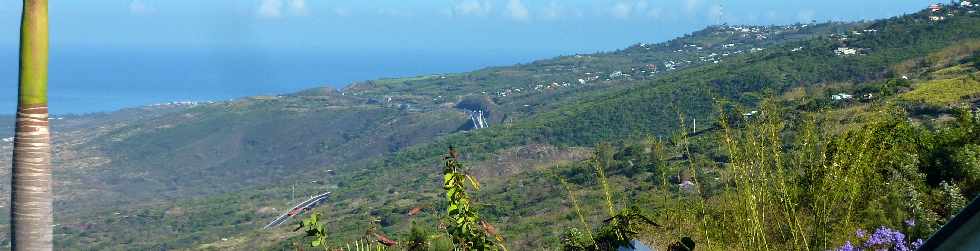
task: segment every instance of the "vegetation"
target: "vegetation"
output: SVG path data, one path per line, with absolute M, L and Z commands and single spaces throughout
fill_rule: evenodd
M 299 227 L 295 230 L 302 230 L 306 233 L 305 237 L 312 237 L 310 244 L 311 247 L 317 247 L 324 246 L 324 250 L 328 250 L 325 246 L 328 236 L 326 231 L 325 224 L 321 223 L 319 219 L 321 214 L 317 213 L 313 213 L 309 218 L 304 220 L 300 222 Z
M 463 166 L 457 160 L 458 156 L 454 149 L 450 148 L 443 173 L 444 177 L 443 187 L 446 191 L 447 204 L 447 231 L 458 250 L 486 250 L 497 249 L 492 237 L 502 241 L 495 231 L 493 226 L 482 220 L 475 208 L 471 207 L 471 200 L 466 190 L 467 182 L 475 188 L 479 189 L 479 183 L 471 176 L 464 173 Z
M 579 229 L 572 228 L 563 233 L 561 240 L 562 250 L 615 250 L 621 247 L 634 247 L 632 241 L 639 236 L 644 227 L 659 225 L 642 213 L 637 206 L 628 206 L 616 211 L 608 182 L 606 178 L 603 166 L 610 164 L 611 158 L 608 145 L 603 145 L 596 153 L 595 157 L 588 162 L 595 167 L 596 175 L 603 191 L 606 209 L 608 210 L 609 218 L 602 221 L 602 225 L 594 230 L 585 222 L 578 204 L 574 199 L 574 195 L 562 177 L 558 177 L 565 189 L 569 191 L 569 196 L 575 208 L 581 222 L 586 227 L 587 235 L 583 235 Z
M 943 172 L 962 172 L 967 170 L 927 164 L 971 162 L 971 158 L 937 153 L 948 151 L 971 151 L 977 139 L 973 134 L 980 124 L 980 115 L 964 111 L 958 121 L 938 130 L 930 130 L 904 120 L 904 114 L 887 114 L 874 122 L 838 135 L 825 135 L 826 123 L 813 117 L 798 123 L 784 124 L 785 116 L 770 107 L 738 129 L 726 125 L 720 139 L 731 155 L 723 163 L 697 162 L 698 153 L 668 165 L 657 165 L 657 160 L 629 149 L 656 149 L 648 142 L 627 143 L 616 152 L 617 160 L 610 169 L 626 170 L 639 167 L 641 173 L 630 176 L 656 178 L 659 168 L 676 168 L 694 163 L 697 175 L 717 176 L 715 183 L 702 178 L 703 194 L 677 183 L 664 192 L 663 186 L 623 186 L 628 190 L 640 189 L 650 195 L 665 193 L 675 201 L 644 199 L 645 195 L 634 196 L 631 200 L 644 202 L 642 208 L 660 208 L 653 218 L 659 219 L 664 228 L 645 229 L 653 236 L 650 242 L 668 244 L 677 237 L 670 234 L 670 229 L 686 229 L 700 247 L 711 250 L 735 247 L 751 250 L 826 250 L 866 242 L 862 247 L 897 248 L 921 245 L 922 240 L 966 204 L 965 198 L 973 198 L 977 192 L 963 192 L 956 185 L 977 186 L 970 176 Z M 563 234 L 562 243 L 568 250 L 587 250 L 590 242 L 580 231 L 572 230 Z M 862 229 L 879 229 L 871 236 L 852 234 Z M 682 141 L 674 141 L 674 151 L 685 152 Z M 939 142 L 962 142 L 966 145 L 945 145 Z M 700 201 L 706 201 L 704 209 L 699 208 Z M 881 239 L 890 236 L 887 242 Z
M 322 247 L 362 248 L 367 230 L 391 234 L 401 250 L 450 250 L 459 246 L 506 247 L 523 250 L 562 247 L 571 250 L 603 250 L 635 239 L 660 249 L 696 245 L 698 249 L 826 250 L 869 241 L 855 232 L 887 228 L 886 234 L 903 233 L 905 246 L 927 236 L 980 191 L 980 143 L 977 134 L 976 41 L 980 36 L 980 16 L 961 14 L 933 23 L 924 12 L 870 22 L 757 27 L 761 32 L 739 33 L 731 26 L 716 26 L 661 44 L 640 44 L 615 52 L 567 56 L 514 66 L 489 68 L 473 72 L 365 82 L 340 90 L 315 89 L 291 95 L 245 99 L 184 108 L 87 128 L 107 128 L 75 145 L 110 161 L 83 171 L 65 170 L 69 204 L 87 207 L 66 211 L 57 232 L 65 234 L 57 243 L 71 249 L 293 249 L 319 240 Z M 318 211 L 315 237 L 285 230 L 255 231 L 292 199 L 294 184 L 296 197 L 329 189 L 337 196 Z M 491 127 L 470 131 L 462 109 L 479 109 L 491 113 Z M 133 193 L 108 202 L 85 200 L 105 191 Z M 832 52 L 839 47 L 861 48 L 861 54 L 844 56 Z M 460 153 L 449 159 L 440 158 L 451 145 Z M 118 229 L 145 233 L 148 238 L 119 234 Z M 86 182 L 99 184 L 95 190 L 72 189 Z M 691 62 L 665 70 L 664 61 Z M 700 62 L 711 53 L 730 55 Z M 574 151 L 595 153 L 586 158 Z M 555 151 L 534 151 L 538 146 Z
M 944 79 L 928 81 L 920 84 L 912 91 L 902 94 L 901 98 L 907 101 L 918 102 L 933 106 L 941 106 L 946 104 L 955 103 L 962 100 L 968 100 L 972 97 L 980 96 L 980 83 L 973 74 L 969 76 L 951 79 Z

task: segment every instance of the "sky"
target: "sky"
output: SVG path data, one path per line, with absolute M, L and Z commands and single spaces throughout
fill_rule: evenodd
M 758 25 L 837 21 L 871 20 L 914 12 L 927 7 L 931 1 L 907 0 L 767 0 L 681 0 L 673 1 L 639 0 L 233 0 L 88 0 L 84 1 L 50 1 L 51 64 L 49 87 L 53 112 L 93 112 L 174 100 L 211 100 L 263 94 L 279 94 L 322 85 L 341 87 L 354 81 L 390 77 L 467 71 L 489 66 L 508 65 L 557 56 L 615 50 L 637 43 L 656 43 L 687 34 L 713 24 L 747 24 Z M 22 1 L 0 0 L 0 97 L 15 97 L 20 14 Z M 0 98 L 0 115 L 13 110 L 14 98 Z
M 313 50 L 508 50 L 524 51 L 545 50 L 584 52 L 615 49 L 637 42 L 656 42 L 685 34 L 710 24 L 783 24 L 812 21 L 877 19 L 925 8 L 931 1 L 893 0 L 823 0 L 819 1 L 777 0 L 764 1 L 704 0 L 659 1 L 649 0 L 415 0 L 207 0 L 90 0 L 86 1 L 50 1 L 52 46 L 93 47 L 208 47 Z M 0 46 L 16 47 L 20 2 L 16 0 L 0 0 Z

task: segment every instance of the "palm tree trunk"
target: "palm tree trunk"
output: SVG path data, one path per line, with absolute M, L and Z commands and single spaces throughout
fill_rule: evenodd
M 11 236 L 13 250 L 53 250 L 53 234 L 52 227 L 53 219 L 51 179 L 51 153 L 47 103 L 48 15 L 47 0 L 24 0 L 21 31 L 19 85 L 18 105 L 13 160 L 11 206 Z

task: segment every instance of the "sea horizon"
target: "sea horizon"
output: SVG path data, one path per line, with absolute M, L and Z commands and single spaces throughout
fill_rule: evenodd
M 465 51 L 379 50 L 323 50 L 228 48 L 132 48 L 118 47 L 91 48 L 79 46 L 52 50 L 49 74 L 49 106 L 53 116 L 74 115 L 117 111 L 123 109 L 179 101 L 221 101 L 250 96 L 286 94 L 317 87 L 343 88 L 354 82 L 379 79 L 465 72 L 488 67 L 512 65 L 569 54 L 572 52 L 537 50 L 516 51 L 478 50 Z M 10 98 L 0 99 L 0 115 L 12 115 L 16 109 L 17 77 L 17 49 L 0 49 L 0 87 L 0 94 Z

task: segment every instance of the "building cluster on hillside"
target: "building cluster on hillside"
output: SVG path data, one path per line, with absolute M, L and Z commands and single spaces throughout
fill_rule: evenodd
M 673 48 L 668 48 L 669 58 L 656 63 L 648 63 L 627 69 L 613 71 L 609 73 L 598 71 L 581 72 L 581 75 L 570 80 L 548 80 L 530 84 L 526 89 L 510 87 L 491 92 L 495 97 L 506 97 L 529 91 L 545 91 L 590 84 L 596 82 L 603 82 L 628 81 L 642 79 L 664 72 L 699 64 L 716 63 L 721 63 L 723 58 L 747 52 L 759 52 L 764 48 L 750 47 L 742 43 L 732 42 L 731 43 L 719 44 L 711 46 L 688 43 L 677 45 Z M 585 68 L 549 67 L 544 71 L 555 72 L 581 71 Z M 760 32 L 765 29 L 758 27 L 745 27 L 735 26 L 734 30 L 741 32 Z M 636 47 L 650 49 L 655 47 L 651 44 L 639 43 Z M 576 58 L 585 57 L 576 54 Z M 488 94 L 484 90 L 482 94 Z
M 621 71 L 616 71 L 610 74 L 609 73 L 607 80 L 618 79 L 628 79 L 632 76 L 629 74 L 624 73 Z
M 148 105 L 148 107 L 168 107 L 189 106 L 195 106 L 205 104 L 213 104 L 216 102 L 212 101 L 172 101 L 174 102 L 159 103 Z
M 795 24 L 797 25 L 777 26 L 758 26 L 736 25 L 728 26 L 730 25 L 723 25 L 718 27 L 718 32 L 724 32 L 729 34 L 738 35 L 742 38 L 745 38 L 759 40 L 764 40 L 769 38 L 773 34 L 779 34 L 785 32 L 797 30 L 805 28 L 809 26 L 808 24 Z
M 845 44 L 853 37 L 859 37 L 877 33 L 879 31 L 876 29 L 864 29 L 859 31 L 858 30 L 854 30 L 844 33 L 840 33 L 830 34 L 829 37 L 833 40 L 840 43 Z M 862 51 L 868 50 L 868 48 L 856 48 L 845 46 L 841 46 L 834 49 L 833 53 L 838 56 L 844 56 L 861 55 Z M 802 50 L 801 46 L 798 50 Z M 796 49 L 792 50 L 796 52 Z
M 858 55 L 861 50 L 860 48 L 841 47 L 837 47 L 834 51 L 835 55 L 841 56 Z
M 584 66 L 554 65 L 548 65 L 537 71 L 551 73 L 574 73 L 580 76 L 570 77 L 564 74 L 558 79 L 530 82 L 524 89 L 513 86 L 505 87 L 494 91 L 486 90 L 479 93 L 499 97 L 510 97 L 523 93 L 539 92 L 599 83 L 614 83 L 622 81 L 642 80 L 664 72 L 673 71 L 687 67 L 705 64 L 718 64 L 724 62 L 725 58 L 745 53 L 757 53 L 766 49 L 757 46 L 753 40 L 768 39 L 771 35 L 795 31 L 808 27 L 808 23 L 785 26 L 771 26 L 727 25 L 717 26 L 711 31 L 716 36 L 720 36 L 728 41 L 717 43 L 702 43 L 694 40 L 678 43 L 669 43 L 655 44 L 639 43 L 619 53 L 629 56 L 633 53 L 650 53 L 642 51 L 658 51 L 656 58 L 642 64 L 608 72 L 590 71 Z M 876 32 L 876 30 L 865 30 L 854 33 L 858 35 Z M 580 59 L 593 56 L 575 54 L 573 58 Z M 793 52 L 800 51 L 804 47 L 796 47 Z
M 682 47 L 687 48 L 691 48 L 695 50 L 701 50 L 705 49 L 701 46 L 694 44 L 686 44 Z
M 964 11 L 968 14 L 975 14 L 978 9 L 980 9 L 980 4 L 978 4 L 968 0 L 962 0 L 957 3 L 953 3 L 949 5 L 945 5 L 938 3 L 931 4 L 928 8 L 930 16 L 928 17 L 930 21 L 942 21 L 949 17 L 955 16 L 955 11 Z

